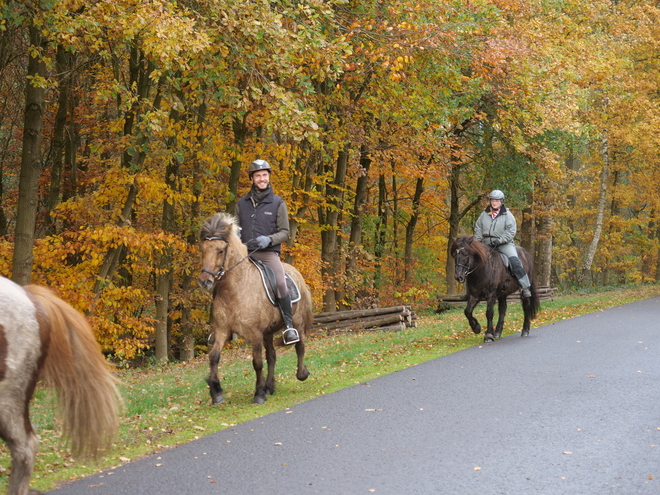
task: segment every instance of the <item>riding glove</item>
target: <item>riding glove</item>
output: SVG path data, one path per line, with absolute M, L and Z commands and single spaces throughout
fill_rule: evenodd
M 264 235 L 256 237 L 256 241 L 257 245 L 258 245 L 259 249 L 263 249 L 267 248 L 270 244 L 272 239 L 268 236 L 262 236 Z

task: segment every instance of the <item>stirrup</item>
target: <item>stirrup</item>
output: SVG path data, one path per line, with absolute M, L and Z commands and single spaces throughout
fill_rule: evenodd
M 285 330 L 282 335 L 284 345 L 290 345 L 300 341 L 300 338 L 298 332 L 295 328 L 291 327 Z
M 531 293 L 530 289 L 526 288 L 521 290 L 521 294 L 522 298 L 531 298 Z

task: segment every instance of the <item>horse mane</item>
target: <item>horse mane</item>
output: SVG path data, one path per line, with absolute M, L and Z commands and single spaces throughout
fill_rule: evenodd
M 454 251 L 459 248 L 464 248 L 474 256 L 479 265 L 484 265 L 487 263 L 489 256 L 489 250 L 486 245 L 481 242 L 476 240 L 473 236 L 469 236 L 462 236 L 456 239 L 454 243 L 455 248 Z
M 216 213 L 207 220 L 200 230 L 200 240 L 218 239 L 225 240 L 232 250 L 236 250 L 239 254 L 244 255 L 247 253 L 247 249 L 238 236 L 239 227 L 237 217 L 228 213 Z

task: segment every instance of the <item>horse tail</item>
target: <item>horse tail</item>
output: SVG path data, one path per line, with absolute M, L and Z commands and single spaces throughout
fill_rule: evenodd
M 537 285 L 532 271 L 530 279 L 531 283 L 530 290 L 531 294 L 530 303 L 530 319 L 535 319 L 537 315 L 540 308 L 540 297 Z
M 50 344 L 43 368 L 43 376 L 47 384 L 58 391 L 58 405 L 63 416 L 63 425 L 64 435 L 70 439 L 72 454 L 76 457 L 89 455 L 95 458 L 100 450 L 109 446 L 118 429 L 118 409 L 121 399 L 116 385 L 116 381 L 110 372 L 92 330 L 84 316 L 45 287 L 31 285 L 24 287 L 43 307 L 48 317 L 50 329 Z

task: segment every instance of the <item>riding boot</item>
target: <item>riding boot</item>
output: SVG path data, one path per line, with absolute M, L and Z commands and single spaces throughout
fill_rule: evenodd
M 521 296 L 524 298 L 530 298 L 531 296 L 530 286 L 531 286 L 528 275 L 525 270 L 519 258 L 517 257 L 510 257 L 509 259 L 512 273 L 516 278 L 521 288 Z
M 279 298 L 278 302 L 285 326 L 285 330 L 282 335 L 284 344 L 287 345 L 293 344 L 299 341 L 300 339 L 298 332 L 293 326 L 292 305 L 290 296 L 288 294 Z

